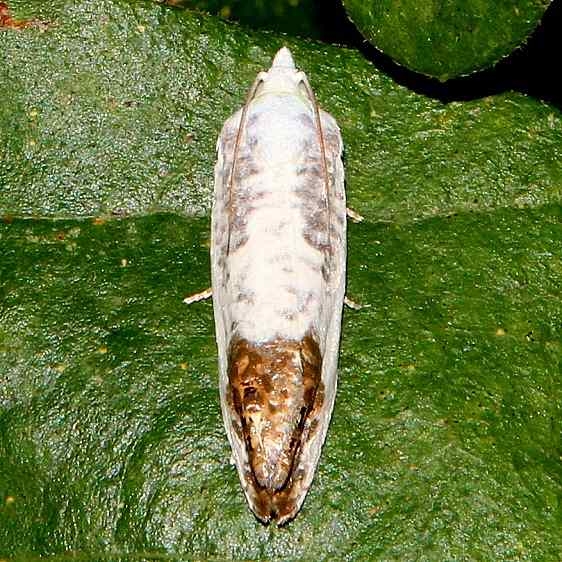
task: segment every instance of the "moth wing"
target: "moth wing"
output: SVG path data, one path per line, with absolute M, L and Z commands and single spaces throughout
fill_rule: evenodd
M 342 163 L 343 143 L 339 128 L 334 118 L 327 112 L 320 110 L 320 115 L 328 178 L 327 185 L 330 214 L 330 268 L 325 297 L 327 305 L 325 333 L 325 347 L 323 351 L 322 377 L 326 390 L 326 408 L 323 413 L 328 419 L 324 425 L 327 427 L 333 406 L 336 388 L 337 368 L 341 328 L 341 321 L 346 284 L 346 205 L 343 161 Z
M 318 410 L 310 416 L 309 429 L 314 424 L 317 429 L 309 432 L 309 438 L 303 441 L 300 459 L 303 478 L 300 484 L 301 494 L 294 498 L 295 502 L 293 509 L 280 524 L 292 519 L 300 509 L 312 482 L 328 428 L 333 409 L 337 384 L 337 369 L 346 274 L 346 207 L 343 164 L 342 160 L 343 144 L 339 128 L 334 118 L 324 110 L 319 110 L 322 138 L 326 161 L 327 185 L 327 202 L 330 213 L 330 271 L 326 287 L 324 325 L 318 327 L 319 334 L 324 343 L 322 354 L 322 366 L 321 379 L 324 389 L 324 397 Z
M 244 442 L 229 410 L 230 398 L 227 394 L 228 378 L 228 347 L 231 335 L 232 321 L 229 314 L 226 269 L 228 250 L 228 240 L 230 213 L 229 207 L 230 203 L 229 183 L 231 170 L 235 159 L 236 141 L 244 109 L 240 109 L 225 122 L 217 141 L 217 162 L 215 167 L 214 198 L 212 211 L 211 242 L 211 271 L 215 328 L 219 362 L 219 385 L 222 414 L 228 438 L 236 461 L 238 466 L 248 466 L 248 458 Z M 243 486 L 248 485 L 241 479 Z
M 335 398 L 341 319 L 345 289 L 346 235 L 346 212 L 343 165 L 341 160 L 343 145 L 339 129 L 334 119 L 326 112 L 319 110 L 318 114 L 320 120 L 319 139 L 323 146 L 326 166 L 326 200 L 330 215 L 329 275 L 323 300 L 325 313 L 318 328 L 322 351 L 322 367 L 321 378 L 326 394 L 312 420 L 317 428 L 302 444 L 300 473 L 302 479 L 294 489 L 296 496 L 291 495 L 293 506 L 278 523 L 282 523 L 293 518 L 300 509 L 312 481 L 329 424 Z M 219 363 L 219 384 L 223 417 L 228 437 L 244 491 L 251 505 L 255 500 L 254 494 L 243 474 L 250 466 L 241 428 L 233 415 L 234 410 L 227 392 L 228 384 L 228 350 L 232 329 L 232 320 L 229 315 L 229 297 L 226 279 L 230 212 L 230 174 L 236 158 L 236 148 L 240 125 L 244 120 L 244 109 L 241 109 L 228 119 L 223 127 L 217 143 L 218 156 L 215 171 L 215 179 L 211 237 L 211 255 L 213 300 Z

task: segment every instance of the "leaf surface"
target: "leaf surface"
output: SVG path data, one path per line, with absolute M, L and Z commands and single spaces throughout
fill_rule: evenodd
M 153 4 L 108 0 L 73 2 L 14 2 L 14 17 L 44 23 L 0 31 L 1 70 L 0 183 L 0 408 L 0 556 L 31 560 L 41 556 L 95 560 L 229 559 L 348 560 L 558 560 L 562 554 L 560 496 L 562 271 L 561 124 L 558 110 L 516 93 L 445 105 L 399 87 L 353 51 L 262 33 L 251 33 L 213 19 Z M 370 307 L 345 313 L 340 361 L 340 380 L 335 412 L 313 486 L 298 518 L 285 528 L 264 527 L 249 513 L 233 467 L 220 415 L 211 303 L 182 304 L 183 297 L 209 286 L 208 237 L 215 139 L 224 119 L 240 106 L 254 77 L 283 43 L 307 73 L 323 107 L 335 115 L 345 137 L 348 203 L 367 220 L 349 227 L 349 297 Z
M 414 0 L 403 0 L 396 2 L 389 0 L 343 0 L 348 14 L 367 40 L 380 50 L 408 69 L 443 80 L 467 74 L 492 66 L 524 43 L 539 24 L 552 0 L 433 0 L 422 2 Z

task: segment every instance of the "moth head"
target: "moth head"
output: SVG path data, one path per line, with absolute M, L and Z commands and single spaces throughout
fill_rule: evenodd
M 272 62 L 272 68 L 283 68 L 292 70 L 296 70 L 296 69 L 292 55 L 290 51 L 287 47 L 282 47 L 276 54 Z
M 296 95 L 301 97 L 308 102 L 313 102 L 311 89 L 306 76 L 304 72 L 297 69 L 294 62 L 292 55 L 288 48 L 284 47 L 277 52 L 274 58 L 270 69 L 259 73 L 256 81 L 254 93 L 251 97 L 253 99 L 269 94 L 280 95 L 278 94 Z

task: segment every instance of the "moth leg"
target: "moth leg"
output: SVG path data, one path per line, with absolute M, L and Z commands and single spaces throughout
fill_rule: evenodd
M 353 310 L 360 310 L 364 308 L 368 308 L 372 305 L 368 304 L 361 304 L 356 302 L 349 298 L 349 297 L 345 296 L 344 299 L 344 304 L 348 307 Z
M 363 221 L 364 217 L 360 214 L 352 209 L 346 207 L 346 213 L 349 218 L 354 222 L 359 223 Z
M 209 299 L 212 295 L 212 288 L 209 287 L 203 291 L 193 294 L 188 296 L 183 299 L 183 303 L 188 304 L 192 304 L 199 301 Z

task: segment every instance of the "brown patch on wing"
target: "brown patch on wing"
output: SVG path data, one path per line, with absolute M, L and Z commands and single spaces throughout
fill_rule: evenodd
M 230 237 L 228 249 L 229 253 L 233 253 L 246 244 L 248 240 L 247 229 L 248 219 L 255 210 L 256 203 L 263 199 L 266 192 L 255 185 L 254 177 L 261 171 L 252 152 L 256 143 L 254 137 L 239 139 L 236 153 L 230 163 L 229 171 L 227 175 L 228 181 L 227 189 L 229 193 L 229 200 L 226 210 L 229 217 L 228 233 Z M 248 125 L 252 122 L 254 116 L 249 116 Z
M 302 447 L 318 425 L 313 423 L 323 403 L 324 392 L 321 376 L 322 360 L 317 342 L 310 334 L 301 341 L 277 340 L 256 345 L 243 339 L 237 339 L 230 345 L 227 399 L 235 415 L 232 421 L 236 427 L 240 427 L 248 455 L 249 465 L 244 476 L 250 492 L 252 507 L 258 518 L 265 522 L 275 519 L 280 525 L 296 515 L 299 500 L 306 491 L 302 485 L 305 474 L 304 469 L 299 463 Z
M 302 215 L 305 223 L 303 236 L 307 243 L 318 251 L 329 254 L 333 252 L 330 228 L 331 213 L 329 200 L 332 189 L 330 177 L 328 175 L 328 169 L 324 166 L 323 153 L 317 142 L 305 141 L 303 145 L 301 160 L 295 171 L 298 179 L 294 189 L 301 202 Z

